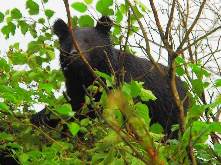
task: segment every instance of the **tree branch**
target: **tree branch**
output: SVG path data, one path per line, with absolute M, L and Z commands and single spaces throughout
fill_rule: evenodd
M 165 39 L 168 40 L 169 34 L 169 33 L 173 19 L 174 12 L 175 8 L 175 1 L 177 0 L 173 0 L 170 14 L 166 29 L 165 35 Z
M 187 31 L 183 39 L 178 47 L 176 52 L 180 51 L 180 48 L 181 50 L 183 46 L 187 40 L 189 36 L 189 35 L 192 31 L 196 24 L 199 19 L 203 9 L 206 2 L 206 0 L 203 0 L 203 1 L 200 7 L 196 17 L 189 29 Z
M 71 34 L 73 42 L 73 45 L 76 49 L 79 54 L 81 59 L 85 65 L 91 73 L 94 78 L 97 79 L 97 80 L 106 91 L 107 92 L 109 92 L 109 90 L 105 84 L 101 79 L 101 78 L 97 76 L 94 70 L 89 63 L 85 57 L 84 53 L 83 53 L 78 44 L 75 37 L 72 26 L 72 20 L 69 7 L 69 3 L 68 0 L 63 0 L 63 1 L 65 5 L 68 21 L 68 24 L 69 30 Z
M 152 56 L 150 52 L 150 47 L 149 40 L 147 34 L 143 25 L 137 16 L 135 11 L 134 10 L 132 5 L 130 1 L 128 0 L 126 0 L 128 3 L 138 23 L 140 27 L 143 34 L 143 35 L 145 42 L 146 46 L 145 50 L 149 58 L 153 65 L 154 65 L 161 75 L 165 75 L 164 71 L 159 67 L 158 63 L 156 63 Z

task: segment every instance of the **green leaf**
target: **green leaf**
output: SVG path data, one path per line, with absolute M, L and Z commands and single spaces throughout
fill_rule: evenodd
M 29 158 L 30 158 L 29 154 L 23 153 L 22 152 L 19 156 L 19 160 L 23 163 L 27 163 Z
M 219 122 L 211 122 L 210 124 L 209 122 L 209 127 L 211 132 L 216 132 L 220 134 L 221 132 L 221 123 Z
M 49 20 L 52 16 L 53 16 L 55 12 L 53 10 L 47 9 L 45 10 L 45 14 Z
M 114 11 L 108 7 L 111 7 L 113 4 L 113 0 L 99 0 L 96 5 L 96 10 L 101 13 L 101 14 L 105 16 L 112 15 L 114 14 Z
M 2 58 L 0 58 L 0 68 L 7 72 L 11 71 L 10 70 L 10 67 L 6 60 Z
M 27 57 L 24 53 L 18 52 L 13 53 L 10 57 L 10 58 L 13 64 L 17 65 L 21 65 L 26 63 L 27 61 Z
M 80 125 L 85 127 L 89 125 L 90 123 L 90 122 L 89 118 L 84 118 L 86 119 L 82 119 L 80 122 Z
M 103 91 L 100 99 L 100 103 L 104 106 L 106 104 L 107 100 L 107 93 L 104 91 Z
M 70 104 L 65 104 L 61 106 L 56 109 L 56 113 L 57 112 L 62 115 L 69 116 L 73 116 L 74 112 L 73 112 L 71 107 Z
M 80 127 L 77 123 L 73 122 L 72 122 L 68 124 L 68 127 L 73 136 L 77 135 L 78 131 L 79 133 Z
M 191 134 L 194 142 L 195 137 L 196 139 L 197 137 L 197 141 L 200 142 L 204 143 L 208 140 L 208 136 L 210 132 L 210 128 L 209 124 L 201 121 L 194 121 L 192 125 Z M 183 138 L 183 140 L 187 142 L 190 136 L 190 129 L 188 128 L 185 132 L 182 138 Z
M 113 80 L 111 76 L 105 73 L 99 71 L 95 71 L 96 74 L 100 77 L 105 79 L 107 83 L 108 88 L 109 87 L 113 85 Z
M 50 60 L 53 60 L 55 58 L 55 54 L 54 51 L 50 50 L 46 50 L 46 53 Z
M 20 10 L 19 10 L 16 8 L 15 8 L 11 10 L 11 18 L 14 19 L 18 19 L 22 18 L 22 14 L 21 14 Z
M 43 24 L 45 23 L 45 19 L 43 18 L 39 18 L 38 21 L 38 23 Z
M 191 67 L 193 72 L 197 74 L 201 72 L 202 69 L 200 65 L 196 64 L 192 64 L 190 65 Z
M 164 132 L 163 128 L 159 123 L 155 123 L 150 126 L 150 131 L 157 134 L 160 134 Z
M 71 7 L 76 10 L 82 13 L 86 11 L 87 11 L 87 7 L 84 3 L 78 2 L 76 2 L 72 4 Z
M 198 79 L 202 79 L 203 76 L 207 77 L 211 74 L 207 73 L 209 72 L 202 68 L 203 67 L 199 64 L 193 64 L 191 63 L 187 66 L 190 66 L 191 70 L 192 68 L 192 73 L 193 71 L 196 75 Z
M 139 10 L 138 10 L 137 6 L 132 6 L 132 7 L 134 11 L 134 13 L 138 19 L 142 18 L 143 16 Z M 133 15 L 132 15 L 132 16 L 136 17 Z M 135 19 L 136 19 L 136 18 L 135 17 Z
M 112 4 L 113 6 L 113 0 L 99 0 L 96 5 L 96 8 L 100 9 L 103 8 L 107 8 L 111 6 Z
M 13 141 L 14 139 L 14 137 L 10 134 L 5 133 L 7 132 L 3 132 L 1 133 L 0 134 L 0 141 Z
M 130 84 L 131 91 L 131 95 L 134 99 L 136 97 L 140 94 L 142 87 L 143 86 L 136 81 L 132 81 Z
M 176 62 L 176 63 L 180 65 L 185 63 L 185 61 L 183 57 L 179 56 L 178 57 L 177 56 L 175 60 Z
M 19 21 L 18 24 L 20 27 L 20 29 L 23 35 L 25 35 L 27 32 L 29 28 L 29 25 L 24 21 Z
M 24 79 L 27 79 L 27 72 L 22 70 L 23 71 L 17 71 L 12 74 L 11 77 L 13 80 L 13 81 L 17 82 L 20 81 L 24 81 Z
M 84 0 L 85 3 L 90 4 L 94 1 L 92 0 Z
M 194 105 L 189 109 L 188 114 L 188 118 L 197 118 L 197 120 L 208 107 L 208 105 Z
M 106 155 L 105 160 L 104 158 L 103 164 L 111 164 L 114 159 L 114 157 L 116 153 L 112 150 L 110 150 Z
M 116 23 L 119 24 L 123 19 L 123 15 L 121 11 L 119 9 L 116 13 Z
M 114 110 L 114 113 L 115 119 L 118 123 L 118 124 L 122 126 L 124 123 L 124 118 L 120 110 Z
M 204 86 L 202 80 L 198 79 L 194 79 L 190 82 L 192 83 L 194 94 L 195 92 L 198 96 L 202 96 L 201 95 L 204 89 Z
M 77 16 L 73 16 L 72 19 L 72 25 L 75 29 L 77 27 L 78 23 L 78 17 Z
M 217 87 L 221 87 L 221 79 L 217 79 L 215 82 L 215 86 Z
M 3 28 L 1 30 L 2 32 L 5 36 L 5 38 L 9 38 L 10 33 L 11 34 L 14 35 L 15 34 L 16 26 L 14 23 L 10 22 L 9 21 L 8 25 L 3 26 Z
M 180 66 L 176 68 L 176 73 L 180 76 L 184 75 L 185 74 L 185 70 L 181 67 L 183 66 Z
M 35 1 L 31 0 L 27 0 L 26 3 L 26 10 L 27 8 L 30 15 L 35 15 L 39 14 L 39 6 Z
M 92 157 L 92 163 L 90 164 L 100 164 L 98 163 L 102 161 L 100 160 L 103 160 L 105 158 L 106 154 L 102 153 L 97 153 L 95 152 Z
M 139 31 L 139 27 L 135 26 L 132 26 L 131 29 L 130 34 L 131 36 L 134 32 L 138 32 Z
M 78 21 L 81 28 L 82 27 L 93 27 L 94 25 L 94 20 L 88 15 L 84 15 L 80 17 Z
M 144 119 L 144 120 L 149 126 L 150 121 L 149 112 L 149 110 L 146 104 L 143 104 L 139 102 L 140 103 L 135 104 L 135 108 L 138 115 L 139 116 Z
M 31 53 L 32 53 L 32 54 L 39 51 L 40 49 L 41 51 L 41 45 L 42 47 L 41 43 L 40 43 L 37 41 L 31 41 L 28 45 L 28 51 L 26 52 Z
M 0 110 L 5 112 L 9 112 L 9 108 L 8 105 L 4 104 L 6 103 L 0 102 Z
M 141 92 L 140 96 L 142 101 L 146 101 L 153 100 L 153 101 L 157 99 L 152 92 L 153 91 L 147 90 L 143 88 L 141 91 Z
M 123 14 L 127 13 L 125 12 L 128 11 L 128 9 L 125 4 L 121 4 L 120 6 L 120 10 L 122 13 Z
M 39 86 L 39 88 L 45 90 L 47 93 L 51 93 L 53 89 L 53 85 L 48 83 L 40 83 Z
M 12 45 L 14 49 L 15 48 L 17 50 L 19 50 L 20 43 L 18 42 L 17 42 Z
M 29 26 L 29 28 L 30 26 L 29 31 L 33 38 L 37 38 L 37 32 L 35 28 L 36 28 L 36 23 L 33 24 Z
M 129 83 L 125 83 L 122 88 L 122 90 L 124 93 L 125 94 L 130 97 L 133 97 L 134 98 L 140 95 L 141 93 L 142 88 L 143 88 L 141 83 L 140 83 L 136 81 L 132 81 Z
M 130 85 L 126 83 L 122 86 L 122 89 L 121 89 L 124 94 L 125 96 L 126 94 L 126 96 L 131 98 L 131 92 Z
M 111 164 L 114 165 L 125 165 L 125 160 L 124 162 L 123 158 L 117 158 L 119 159 L 114 159 Z M 136 162 L 132 160 L 131 162 L 134 162 L 132 163 L 133 165 L 138 164 L 138 163 L 134 163 Z M 140 162 L 139 163 L 141 165 L 142 165 Z M 134 158 L 134 157 L 133 156 L 133 158 Z
M 221 144 L 216 144 L 218 143 L 214 144 L 214 150 L 220 157 L 221 153 Z
M 145 4 L 140 1 L 139 0 L 139 5 L 143 12 L 146 12 L 148 9 Z
M 121 27 L 119 26 L 114 26 L 113 35 L 117 36 L 118 35 L 121 33 Z
M 1 11 L 0 14 L 0 23 L 4 21 L 4 15 Z

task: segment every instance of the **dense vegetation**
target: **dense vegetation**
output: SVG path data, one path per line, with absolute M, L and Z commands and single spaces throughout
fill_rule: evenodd
M 103 111 L 103 115 L 99 115 L 96 119 L 86 118 L 79 120 L 69 120 L 75 118 L 75 114 L 68 103 L 67 95 L 62 91 L 64 87 L 64 77 L 59 68 L 53 66 L 58 56 L 59 45 L 52 32 L 51 25 L 55 19 L 56 12 L 47 5 L 49 0 L 26 0 L 26 9 L 28 14 L 24 15 L 18 8 L 9 9 L 4 12 L 0 10 L 0 20 L 1 32 L 5 39 L 9 39 L 18 33 L 25 36 L 30 34 L 29 41 L 19 42 L 13 41 L 7 51 L 0 54 L 0 153 L 6 153 L 22 164 L 35 164 L 39 163 L 48 164 L 129 164 L 221 164 L 221 147 L 220 140 L 221 126 L 220 122 L 221 102 L 220 88 L 221 84 L 221 60 L 217 57 L 220 53 L 220 34 L 221 24 L 219 8 L 214 6 L 205 0 L 181 3 L 174 0 L 164 4 L 165 10 L 151 0 L 145 1 L 129 1 L 121 2 L 110 0 L 87 0 L 70 2 L 70 9 L 74 13 L 72 19 L 73 27 L 94 27 L 96 14 L 110 16 L 114 21 L 114 27 L 111 34 L 113 42 L 122 50 L 138 54 L 144 54 L 155 66 L 159 61 L 169 66 L 171 76 L 176 74 L 186 82 L 190 103 L 187 115 L 182 110 L 182 100 L 175 95 L 177 90 L 173 90 L 175 100 L 179 106 L 181 122 L 173 127 L 174 131 L 179 130 L 179 138 L 165 140 L 162 127 L 158 124 L 150 125 L 150 119 L 147 106 L 142 102 L 156 99 L 152 92 L 143 88 L 142 82 L 134 81 L 128 83 L 122 82 L 118 84 L 115 76 L 96 71 L 97 76 L 105 80 L 107 89 L 113 89 L 110 93 L 98 82 L 88 88 L 84 109 L 86 113 L 89 104 L 95 111 Z M 32 124 L 29 119 L 42 105 L 53 114 L 49 117 L 62 119 L 60 124 L 55 128 L 45 126 L 39 127 Z M 215 16 L 209 27 L 205 29 L 203 12 L 209 11 Z M 96 100 L 92 97 L 98 91 L 102 93 L 100 100 Z M 195 16 L 190 15 L 191 5 L 195 5 Z M 26 49 L 21 49 L 25 42 L 29 42 Z M 64 128 L 69 130 L 63 133 Z M 171 82 L 175 81 L 172 77 Z

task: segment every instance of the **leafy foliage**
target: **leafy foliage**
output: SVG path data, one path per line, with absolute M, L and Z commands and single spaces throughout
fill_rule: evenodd
M 78 11 L 83 13 L 84 12 L 87 10 L 87 7 L 84 3 L 76 2 L 71 5 L 73 9 L 77 10 Z
M 88 15 L 83 15 L 79 18 L 78 22 L 80 27 L 93 27 L 94 25 L 94 20 Z
M 113 0 L 99 0 L 96 5 L 96 10 L 101 13 L 101 14 L 106 16 L 109 15 L 113 15 L 114 11 L 108 7 L 111 7 L 113 4 Z
M 27 8 L 30 15 L 35 15 L 39 13 L 39 6 L 35 1 L 31 0 L 27 0 L 26 3 L 26 8 Z

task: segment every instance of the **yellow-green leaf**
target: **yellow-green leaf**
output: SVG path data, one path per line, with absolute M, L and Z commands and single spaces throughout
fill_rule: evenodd
M 76 10 L 82 13 L 86 11 L 87 10 L 87 6 L 83 3 L 79 2 L 76 2 L 72 4 L 71 7 Z
M 68 124 L 68 127 L 73 136 L 77 135 L 78 131 L 79 133 L 80 127 L 77 123 L 73 122 L 72 122 Z

